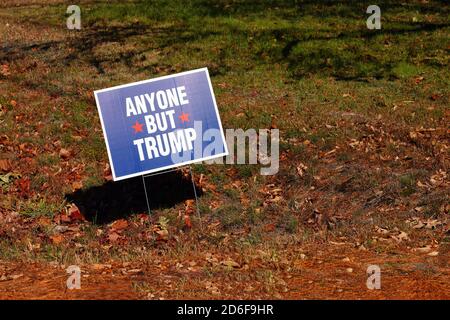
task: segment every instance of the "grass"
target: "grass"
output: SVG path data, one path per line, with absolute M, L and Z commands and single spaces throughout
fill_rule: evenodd
M 201 67 L 209 68 L 224 128 L 257 129 L 275 127 L 280 130 L 280 173 L 274 176 L 259 176 L 259 165 L 193 165 L 195 178 L 203 174 L 205 193 L 200 199 L 201 217 L 206 229 L 200 238 L 213 247 L 249 246 L 254 247 L 287 239 L 300 243 L 324 240 L 321 227 L 307 222 L 314 210 L 341 219 L 332 237 L 351 237 L 371 241 L 372 216 L 399 224 L 386 210 L 395 206 L 407 213 L 422 201 L 427 205 L 426 216 L 440 217 L 445 192 L 434 189 L 426 192 L 417 186 L 418 181 L 425 182 L 438 170 L 447 168 L 445 135 L 438 132 L 448 124 L 448 96 L 449 80 L 448 57 L 448 9 L 439 1 L 379 2 L 382 12 L 382 30 L 366 30 L 365 4 L 359 2 L 263 1 L 157 1 L 113 1 L 108 3 L 81 1 L 82 31 L 69 31 L 64 29 L 66 4 L 9 6 L 0 7 L 0 18 L 15 26 L 14 32 L 2 24 L 0 31 L 7 40 L 0 52 L 0 64 L 8 64 L 12 75 L 0 77 L 0 153 L 15 159 L 13 172 L 31 179 L 32 191 L 40 195 L 26 198 L 20 195 L 19 177 L 2 182 L 3 194 L 9 200 L 0 201 L 0 211 L 17 211 L 29 218 L 50 217 L 59 212 L 73 181 L 83 181 L 83 191 L 104 184 L 104 171 L 108 160 L 92 91 L 99 89 Z M 151 224 L 165 224 L 172 234 L 182 237 L 183 223 L 178 217 L 182 204 L 152 210 Z M 86 259 L 97 260 L 97 254 L 110 258 L 109 253 L 97 253 L 88 244 L 97 241 L 90 230 L 79 242 L 86 246 Z M 280 188 L 284 201 L 273 204 L 266 188 L 269 184 Z M 50 244 L 41 254 L 51 259 L 61 259 L 61 248 L 53 250 Z M 410 134 L 421 128 L 437 129 L 412 139 Z M 62 159 L 59 155 L 60 146 L 72 151 L 70 159 Z M 258 275 L 270 286 L 274 282 L 272 273 Z M 18 257 L 2 243 L 2 256 Z M 18 148 L 25 141 L 37 154 Z M 297 169 L 300 163 L 308 167 L 301 176 Z M 220 221 L 218 230 L 209 230 L 208 225 Z M 266 231 L 265 226 L 276 224 L 275 231 Z M 125 255 L 140 256 L 130 249 Z M 160 216 L 169 217 L 168 221 L 158 220 Z
M 29 200 L 22 202 L 17 209 L 18 209 L 20 213 L 28 217 L 35 218 L 42 217 L 46 217 L 53 218 L 53 216 L 61 211 L 64 207 L 64 203 L 57 204 L 50 202 L 45 199 L 38 199 L 40 200 L 33 199 L 29 199 Z
M 399 180 L 401 188 L 402 195 L 407 196 L 411 195 L 412 194 L 416 191 L 416 179 L 414 175 L 412 174 L 407 174 L 400 176 Z

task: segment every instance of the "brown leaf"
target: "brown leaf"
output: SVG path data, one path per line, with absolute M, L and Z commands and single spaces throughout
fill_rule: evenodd
M 185 203 L 186 207 L 190 207 L 194 205 L 194 203 L 195 203 L 193 199 L 189 199 L 185 201 Z
M 240 264 L 230 258 L 229 259 L 221 261 L 221 264 L 227 267 L 232 268 L 240 268 Z
M 108 239 L 110 242 L 114 242 L 118 240 L 120 237 L 120 235 L 118 233 L 114 232 L 113 232 L 108 235 Z
M 111 169 L 109 165 L 110 164 L 107 164 L 103 172 L 104 177 L 106 181 L 112 181 L 113 179 Z
M 57 244 L 58 244 L 64 241 L 64 237 L 60 234 L 55 235 L 51 236 L 50 237 L 50 238 L 52 242 L 52 243 Z
M 185 214 L 184 217 L 184 219 L 186 227 L 191 228 L 192 228 L 192 221 L 191 223 L 190 216 L 187 214 Z
M 414 80 L 416 84 L 420 84 L 424 79 L 424 77 L 420 76 L 421 77 L 416 77 Z
M 75 204 L 71 204 L 71 205 L 68 210 L 68 215 L 71 221 L 82 221 L 86 219 L 84 217 L 78 208 Z
M 391 238 L 395 240 L 395 241 L 399 243 L 403 241 L 403 240 L 408 241 L 410 240 L 407 233 L 403 232 L 404 231 L 398 231 L 400 232 L 396 235 L 391 235 Z
M 20 192 L 20 195 L 24 197 L 27 196 L 30 190 L 30 179 L 27 177 L 23 177 L 25 178 L 20 178 L 18 181 L 17 179 L 18 183 Z
M 127 228 L 128 226 L 128 222 L 124 219 L 120 219 L 118 220 L 117 220 L 111 224 L 111 231 L 120 231 Z
M 164 229 L 165 230 L 159 230 L 155 232 L 158 234 L 157 240 L 160 241 L 167 241 L 169 236 L 168 231 Z
M 304 173 L 308 168 L 307 166 L 302 163 L 300 163 L 297 167 L 297 172 L 300 177 L 303 177 Z
M 67 160 L 69 157 L 70 159 L 71 154 L 69 150 L 62 148 L 61 147 L 59 154 L 62 159 Z
M 425 253 L 429 253 L 432 249 L 431 245 L 428 245 L 424 247 L 414 248 L 411 250 L 414 252 Z
M 81 181 L 76 181 L 72 183 L 72 189 L 75 191 L 81 189 L 82 189 L 83 185 Z
M 433 93 L 430 97 L 431 100 L 435 101 L 439 99 L 440 97 L 440 95 L 436 93 Z
M 58 213 L 60 214 L 55 215 L 53 219 L 53 222 L 59 225 L 61 223 L 61 219 L 62 213 Z
M 59 222 L 56 223 L 59 223 L 61 222 L 66 223 L 70 223 L 71 221 L 70 217 L 66 214 L 60 214 L 59 217 Z
M 38 223 L 43 226 L 49 226 L 51 224 L 51 220 L 48 218 L 44 216 L 42 216 L 38 219 Z
M 139 222 L 142 224 L 149 221 L 149 215 L 145 213 L 140 213 L 142 214 L 138 214 Z
M 9 159 L 0 159 L 0 171 L 7 172 L 11 171 L 12 168 L 11 163 Z
M 105 269 L 110 269 L 111 267 L 111 265 L 105 264 L 93 264 L 92 267 L 93 270 L 97 271 L 101 271 Z
M 4 76 L 6 76 L 10 75 L 9 66 L 7 64 L 3 64 L 2 66 L 1 64 L 0 70 L 0 74 Z

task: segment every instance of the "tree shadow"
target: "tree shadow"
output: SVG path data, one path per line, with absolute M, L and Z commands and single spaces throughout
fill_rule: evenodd
M 87 220 L 99 224 L 106 224 L 114 220 L 127 217 L 134 214 L 147 213 L 148 211 L 146 199 L 142 177 L 141 176 L 120 181 L 110 182 L 84 190 L 81 190 L 65 195 L 66 200 L 76 205 Z M 146 177 L 145 182 L 149 203 L 151 210 L 158 209 L 170 208 L 189 199 L 194 199 L 195 197 L 191 176 L 184 174 L 179 170 Z M 201 187 L 195 186 L 195 189 L 198 196 L 202 195 Z
M 391 38 L 395 46 L 396 36 L 430 33 L 442 29 L 448 28 L 449 23 L 433 22 L 412 23 L 406 18 L 393 21 L 397 25 L 389 25 L 384 13 L 401 13 L 416 12 L 420 14 L 438 14 L 444 18 L 449 11 L 442 0 L 421 1 L 417 0 L 404 3 L 392 0 L 381 0 L 377 3 L 383 11 L 383 26 L 381 30 L 367 30 L 364 23 L 368 16 L 366 12 L 367 3 L 354 0 L 343 1 L 325 0 L 320 1 L 302 0 L 215 1 L 196 0 L 189 2 L 173 1 L 173 6 L 167 6 L 166 1 L 155 1 L 151 3 L 143 1 L 131 2 L 115 8 L 125 15 L 136 15 L 137 21 L 141 18 L 148 22 L 136 22 L 117 25 L 104 25 L 95 21 L 87 23 L 80 32 L 70 33 L 74 35 L 63 40 L 23 45 L 17 44 L 0 45 L 0 63 L 16 60 L 30 55 L 45 54 L 45 59 L 48 64 L 70 66 L 82 62 L 93 67 L 101 75 L 109 72 L 106 67 L 118 63 L 122 64 L 133 72 L 148 72 L 153 74 L 177 72 L 177 69 L 161 60 L 141 66 L 138 59 L 146 59 L 143 54 L 157 50 L 169 56 L 183 46 L 192 46 L 192 50 L 199 49 L 195 44 L 200 40 L 220 38 L 230 33 L 243 42 L 251 38 L 253 43 L 259 43 L 259 48 L 251 51 L 254 63 L 288 63 L 288 70 L 295 79 L 310 74 L 321 73 L 345 80 L 354 80 L 368 76 L 377 78 L 390 77 L 391 71 L 395 63 L 386 58 L 382 49 L 369 46 Z M 238 27 L 233 24 L 224 24 L 219 20 L 218 28 L 202 28 L 199 23 L 206 17 L 215 18 L 231 17 L 238 20 L 250 17 L 259 12 L 263 12 L 292 22 L 301 21 L 310 16 L 324 18 L 324 28 L 303 28 L 294 23 L 291 27 L 276 24 L 264 28 Z M 224 75 L 232 69 L 225 58 L 233 52 L 225 50 L 218 52 L 214 63 L 208 61 L 211 75 Z M 99 54 L 95 51 L 101 44 L 116 43 L 120 45 L 133 44 L 129 50 L 120 51 L 115 54 Z M 337 29 L 333 31 L 328 30 L 327 25 L 350 19 L 348 23 L 362 23 L 362 28 L 357 30 Z M 348 51 L 355 51 L 352 56 L 346 58 L 344 50 L 326 49 L 335 46 L 333 40 L 342 40 L 342 45 L 348 45 Z M 352 71 L 355 62 L 359 62 L 361 71 Z M 323 42 L 316 48 L 308 48 L 316 41 Z M 434 63 L 431 58 L 420 62 L 425 65 Z M 180 9 L 175 18 L 169 14 L 176 9 Z M 169 24 L 156 24 L 152 21 L 169 22 Z M 352 41 L 359 42 L 360 46 L 351 46 Z M 406 49 L 414 52 L 416 48 L 412 45 Z M 111 0 L 112 6 L 121 2 Z M 264 44 L 272 44 L 275 37 L 276 44 L 269 46 Z M 339 19 L 330 22 L 330 17 Z M 242 20 L 244 27 L 247 20 Z M 410 61 L 409 56 L 403 59 Z M 156 12 L 161 16 L 155 17 Z

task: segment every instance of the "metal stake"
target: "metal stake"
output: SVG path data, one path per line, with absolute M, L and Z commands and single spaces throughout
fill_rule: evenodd
M 149 216 L 151 213 L 148 197 L 146 188 L 145 179 L 144 175 L 142 175 L 142 179 L 145 193 L 146 200 L 148 211 Z
M 203 231 L 203 227 L 200 213 L 199 206 L 198 196 L 197 195 L 195 183 L 193 175 L 191 166 L 189 164 L 189 169 L 191 177 L 193 189 L 194 190 L 194 194 L 196 202 L 196 209 L 200 224 L 200 227 Z

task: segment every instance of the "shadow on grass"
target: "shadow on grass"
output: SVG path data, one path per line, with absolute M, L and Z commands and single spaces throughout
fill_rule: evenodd
M 106 6 L 93 5 L 82 30 L 58 42 L 53 41 L 23 45 L 18 43 L 0 44 L 0 63 L 9 62 L 41 53 L 47 64 L 77 65 L 83 62 L 95 68 L 99 75 L 110 73 L 106 67 L 120 63 L 133 72 L 147 72 L 151 74 L 170 73 L 178 71 L 171 63 L 165 64 L 166 57 L 172 57 L 182 46 L 205 51 L 205 59 L 201 66 L 208 65 L 212 76 L 225 74 L 233 69 L 232 58 L 244 51 L 236 50 L 235 42 L 249 43 L 249 68 L 257 63 L 287 63 L 287 68 L 292 78 L 301 78 L 310 74 L 322 74 L 342 80 L 357 80 L 371 77 L 393 79 L 404 74 L 419 74 L 423 67 L 445 68 L 445 59 L 441 59 L 440 54 L 445 48 L 444 34 L 436 31 L 445 30 L 450 26 L 445 19 L 449 11 L 444 1 L 434 0 L 424 2 L 417 0 L 402 3 L 392 0 L 381 0 L 377 3 L 383 11 L 383 26 L 381 30 L 368 30 L 365 26 L 367 3 L 354 0 L 344 1 L 325 0 L 321 1 L 304 0 L 219 1 L 213 4 L 205 0 L 181 1 L 142 1 L 123 4 L 117 0 Z M 284 24 L 256 28 L 244 18 L 270 19 L 273 14 L 285 20 Z M 146 60 L 145 52 L 160 52 L 164 59 L 152 61 L 142 67 L 139 63 Z M 129 48 L 101 55 L 101 45 Z M 295 23 L 307 19 L 322 23 L 309 28 Z M 218 24 L 213 28 L 204 27 L 205 17 L 215 18 Z M 213 50 L 199 47 L 200 43 L 207 40 L 218 45 Z M 124 17 L 133 17 L 136 22 L 113 25 L 114 21 L 122 21 Z M 433 20 L 425 19 L 426 14 L 438 14 Z M 413 16 L 423 17 L 422 22 L 412 22 Z M 351 27 L 359 24 L 360 28 L 345 28 L 344 21 Z M 183 66 L 188 57 L 181 57 L 179 62 Z M 416 36 L 416 41 L 406 41 L 411 36 Z M 56 90 L 61 96 L 65 90 Z M 111 21 L 100 18 L 111 17 Z M 38 81 L 35 86 L 43 86 Z M 105 21 L 111 25 L 102 25 Z M 229 34 L 234 35 L 230 41 Z
M 77 206 L 88 221 L 99 224 L 106 224 L 114 220 L 127 217 L 134 214 L 144 213 L 148 212 L 142 177 L 136 177 L 125 180 L 114 182 L 108 182 L 100 186 L 96 186 L 85 190 L 79 190 L 73 193 L 65 195 L 67 200 L 77 205 Z M 170 208 L 189 199 L 195 198 L 192 182 L 190 175 L 185 175 L 180 171 L 174 171 L 146 177 L 145 180 L 151 210 L 158 209 Z M 199 197 L 202 193 L 201 188 L 196 186 L 196 192 Z

